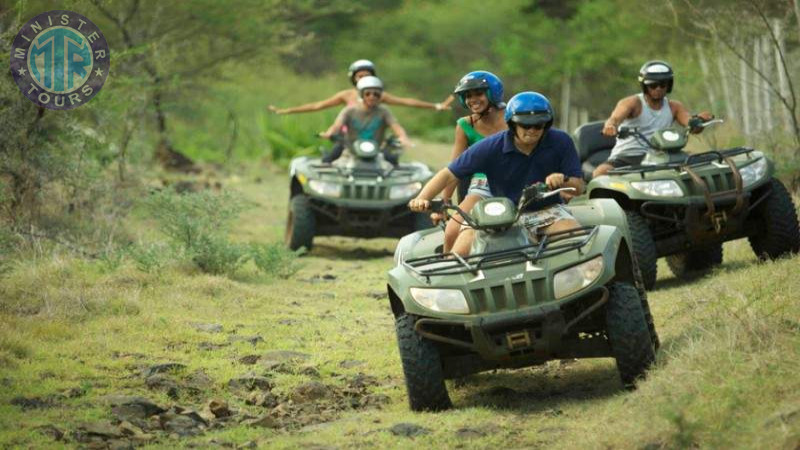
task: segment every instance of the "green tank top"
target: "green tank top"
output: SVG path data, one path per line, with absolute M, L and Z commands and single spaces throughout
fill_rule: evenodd
M 464 132 L 466 136 L 468 141 L 468 145 L 470 146 L 483 139 L 485 137 L 477 132 L 465 117 L 457 119 L 457 124 L 461 127 Z
M 468 145 L 470 146 L 483 139 L 485 137 L 477 132 L 465 117 L 457 119 L 457 123 L 462 129 L 464 131 L 468 141 Z M 473 179 L 485 179 L 486 175 L 482 173 L 476 173 L 473 175 Z

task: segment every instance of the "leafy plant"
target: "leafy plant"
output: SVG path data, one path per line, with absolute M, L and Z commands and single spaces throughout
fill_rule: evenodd
M 170 262 L 178 257 L 177 253 L 173 247 L 161 242 L 154 243 L 142 243 L 130 246 L 127 250 L 127 254 L 134 262 L 139 270 L 148 273 L 157 273 L 167 266 Z
M 207 273 L 231 275 L 237 271 L 250 257 L 247 246 L 231 242 L 224 236 L 210 234 L 203 236 L 196 241 L 194 246 L 190 249 L 192 261 L 203 271 Z
M 285 279 L 290 277 L 296 273 L 302 266 L 297 260 L 298 253 L 293 252 L 280 243 L 273 243 L 271 244 L 253 244 L 250 248 L 251 255 L 254 263 L 259 270 L 269 275 Z
M 171 190 L 163 190 L 152 194 L 145 202 L 147 208 L 159 225 L 159 230 L 181 248 L 201 270 L 211 273 L 232 273 L 247 261 L 247 253 L 245 248 L 228 240 L 228 233 L 233 222 L 244 209 L 244 204 L 239 197 L 229 192 L 216 193 L 209 191 L 179 194 Z M 155 249 L 151 248 L 138 254 L 140 263 L 151 270 L 161 264 L 157 260 Z

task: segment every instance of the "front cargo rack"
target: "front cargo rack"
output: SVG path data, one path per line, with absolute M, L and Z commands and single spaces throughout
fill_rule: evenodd
M 533 262 L 575 250 L 579 251 L 590 242 L 598 230 L 598 226 L 584 226 L 550 234 L 542 234 L 540 242 L 524 246 L 462 257 L 454 253 L 437 254 L 404 260 L 402 264 L 409 270 L 418 275 L 424 277 L 453 275 L 470 272 L 477 274 L 478 271 L 516 264 L 528 261 Z
M 753 153 L 755 149 L 747 147 L 739 147 L 720 151 L 712 151 L 689 155 L 688 154 L 684 160 L 652 165 L 640 165 L 624 166 L 609 170 L 608 175 L 616 174 L 619 175 L 623 174 L 640 173 L 644 178 L 644 173 L 670 169 L 681 171 L 685 166 L 693 167 L 703 165 L 713 161 L 717 161 L 721 162 L 726 158 L 732 157 L 743 154 Z

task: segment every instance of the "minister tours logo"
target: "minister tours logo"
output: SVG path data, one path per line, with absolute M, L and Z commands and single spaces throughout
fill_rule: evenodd
M 39 14 L 25 24 L 14 39 L 11 54 L 11 71 L 18 86 L 23 94 L 36 104 L 49 109 L 64 110 L 75 108 L 87 102 L 99 92 L 107 77 L 110 64 L 110 54 L 108 45 L 100 29 L 86 17 L 71 11 L 63 10 L 56 10 Z

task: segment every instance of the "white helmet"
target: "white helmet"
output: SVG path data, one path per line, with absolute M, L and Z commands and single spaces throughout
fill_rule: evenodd
M 348 71 L 348 77 L 355 86 L 356 82 L 354 78 L 356 73 L 362 70 L 368 70 L 372 76 L 376 75 L 375 65 L 370 61 L 365 59 L 361 59 L 354 62 L 349 66 Z
M 363 91 L 367 89 L 375 89 L 383 91 L 383 84 L 381 80 L 377 77 L 373 76 L 367 76 L 361 78 L 357 83 L 356 87 L 359 93 L 359 97 L 363 97 Z

